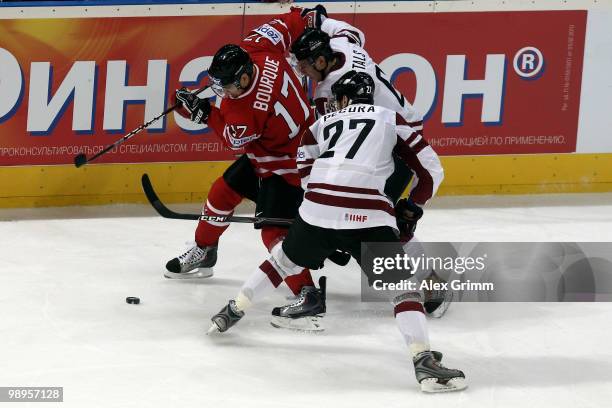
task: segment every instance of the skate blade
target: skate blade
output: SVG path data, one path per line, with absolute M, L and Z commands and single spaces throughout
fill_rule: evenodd
M 168 271 L 164 271 L 164 277 L 171 279 L 201 279 L 208 278 L 212 277 L 214 273 L 213 268 L 197 268 L 191 271 L 182 273 L 176 273 Z
M 209 328 L 206 333 L 208 335 L 210 335 L 216 333 L 220 333 L 220 332 L 219 328 L 215 322 L 212 322 L 211 326 Z
M 308 316 L 297 318 L 289 318 L 276 316 L 272 316 L 270 323 L 274 328 L 285 329 L 300 332 L 318 333 L 324 331 L 324 328 L 321 321 L 322 316 Z
M 432 378 L 424 379 L 420 384 L 422 392 L 431 393 L 435 393 L 450 392 L 459 391 L 463 390 L 467 388 L 467 383 L 465 378 L 457 377 L 449 380 L 445 383 L 439 383 L 437 378 Z

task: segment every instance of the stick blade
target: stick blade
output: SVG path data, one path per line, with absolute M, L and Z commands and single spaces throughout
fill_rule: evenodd
M 85 154 L 81 153 L 74 157 L 74 163 L 77 168 L 81 167 L 82 166 L 87 163 L 87 158 Z
M 165 218 L 175 219 L 194 220 L 199 220 L 200 216 L 199 214 L 187 214 L 177 213 L 167 208 L 156 194 L 148 175 L 146 173 L 141 176 L 141 183 L 145 194 L 148 200 L 153 207 L 158 213 L 160 215 Z

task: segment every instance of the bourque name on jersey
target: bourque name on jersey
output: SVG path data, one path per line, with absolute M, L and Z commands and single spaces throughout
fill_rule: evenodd
M 357 106 L 351 105 L 340 110 L 327 114 L 323 118 L 324 122 L 340 114 L 347 113 L 366 113 L 375 112 L 375 106 L 371 105 L 361 105 Z
M 267 55 L 256 95 L 256 99 L 253 103 L 253 108 L 264 111 L 268 111 L 268 103 L 272 98 L 272 92 L 275 80 L 278 76 L 278 71 L 280 62 L 272 59 Z

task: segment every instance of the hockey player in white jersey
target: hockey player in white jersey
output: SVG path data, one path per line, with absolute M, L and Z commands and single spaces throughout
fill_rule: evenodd
M 317 83 L 314 89 L 314 100 L 316 112 L 319 116 L 329 113 L 335 110 L 331 87 L 342 75 L 349 71 L 366 72 L 374 79 L 376 87 L 374 98 L 375 104 L 392 110 L 400 114 L 406 122 L 422 135 L 423 123 L 421 114 L 414 110 L 402 94 L 393 87 L 384 73 L 373 61 L 362 47 L 365 41 L 363 33 L 357 29 L 344 22 L 325 17 L 323 6 L 318 6 L 322 12 L 320 28 L 308 28 L 291 44 L 291 53 L 297 62 L 295 64 L 299 72 Z M 396 157 L 396 167 L 393 175 L 387 183 L 384 191 L 396 202 L 409 183 L 412 172 Z
M 318 13 L 321 23 L 315 28 L 306 29 L 291 45 L 291 52 L 295 59 L 295 65 L 300 73 L 315 81 L 314 98 L 315 108 L 318 115 L 323 115 L 335 110 L 331 87 L 342 75 L 351 70 L 368 73 L 373 79 L 375 84 L 374 104 L 397 112 L 422 138 L 423 134 L 423 117 L 391 83 L 389 79 L 383 71 L 370 57 L 364 48 L 365 36 L 360 30 L 344 22 L 327 17 L 324 6 L 318 5 L 315 9 Z M 400 158 L 394 155 L 395 168 L 385 185 L 385 192 L 397 206 L 396 210 L 412 214 L 411 221 L 402 228 L 402 240 L 409 243 L 406 246 L 406 253 L 418 252 L 422 250 L 422 246 L 414 236 L 416 223 L 424 213 L 411 201 L 399 201 L 413 174 L 410 168 L 404 164 Z M 429 293 L 425 302 L 425 308 L 428 315 L 434 317 L 440 317 L 447 311 L 453 296 L 453 291 L 443 290 Z M 444 282 L 432 270 L 430 279 L 435 282 Z
M 363 72 L 348 71 L 332 88 L 340 110 L 323 116 L 303 134 L 298 154 L 298 165 L 305 194 L 297 217 L 284 241 L 277 244 L 271 251 L 271 257 L 255 270 L 243 285 L 238 295 L 213 318 L 209 333 L 226 331 L 241 319 L 249 307 L 271 292 L 286 278 L 300 273 L 305 268 L 316 269 L 327 256 L 338 249 L 348 251 L 356 260 L 361 261 L 361 244 L 365 242 L 387 242 L 401 250 L 393 204 L 384 193 L 385 182 L 394 170 L 392 152 L 397 152 L 400 158 L 414 169 L 420 177 L 409 198 L 422 206 L 435 192 L 443 176 L 441 165 L 430 146 L 402 117 L 392 110 L 372 105 L 375 85 L 371 77 Z M 394 314 L 399 329 L 413 357 L 416 376 L 423 392 L 457 391 L 466 388 L 465 375 L 459 370 L 449 369 L 439 364 L 443 354 L 431 350 L 423 307 L 414 293 L 408 293 L 394 298 Z M 297 301 L 285 310 L 277 310 L 275 314 L 312 315 L 324 312 L 324 288 L 304 287 Z M 404 213 L 396 215 L 403 221 Z
M 331 87 L 342 75 L 351 70 L 368 73 L 373 79 L 377 89 L 374 98 L 376 104 L 392 110 L 398 113 L 417 131 L 423 131 L 422 114 L 415 110 L 402 94 L 394 88 L 386 74 L 370 57 L 364 48 L 365 38 L 361 31 L 347 23 L 329 18 L 324 18 L 320 29 L 312 28 L 308 29 L 292 43 L 291 52 L 296 60 L 295 64 L 299 72 L 315 82 L 314 98 L 317 114 L 323 115 L 334 110 Z

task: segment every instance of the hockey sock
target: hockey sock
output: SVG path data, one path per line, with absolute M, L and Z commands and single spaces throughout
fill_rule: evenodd
M 298 295 L 303 287 L 308 286 L 315 286 L 312 276 L 309 269 L 303 269 L 302 272 L 296 275 L 288 276 L 285 280 L 286 284 L 293 293 L 294 295 Z
M 287 233 L 288 229 L 276 227 L 264 227 L 262 230 L 262 239 L 270 252 L 274 255 L 272 248 L 275 248 L 275 253 L 282 258 L 279 259 L 283 261 L 286 259 L 287 267 L 290 269 L 285 271 L 286 275 L 285 282 L 294 295 L 299 294 L 303 286 L 315 286 L 309 269 L 301 268 L 291 262 L 283 253 L 281 255 L 276 248 L 276 245 L 280 243 Z
M 283 282 L 283 274 L 281 269 L 272 257 L 262 263 L 249 277 L 244 283 L 238 295 L 235 300 L 236 304 L 238 310 L 243 311 L 247 309 L 254 303 L 264 298 L 272 292 Z
M 394 311 L 395 317 L 400 332 L 406 344 L 414 356 L 423 351 L 430 350 L 426 318 L 424 314 L 423 306 L 419 302 L 411 301 L 405 301 L 395 305 Z
M 229 186 L 221 176 L 212 185 L 206 202 L 203 209 L 204 213 L 208 215 L 219 215 L 224 216 L 232 214 L 235 208 L 241 201 L 242 197 Z M 218 243 L 219 238 L 228 227 L 230 222 L 203 221 L 199 221 L 195 234 L 195 240 L 198 246 L 202 247 L 214 245 Z
M 261 230 L 261 237 L 264 244 L 269 252 L 271 252 L 273 247 L 277 244 L 284 239 L 288 232 L 288 228 L 284 227 L 268 226 L 263 226 Z

